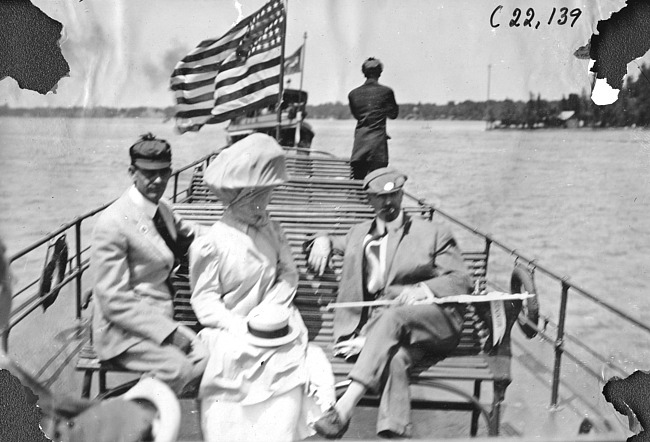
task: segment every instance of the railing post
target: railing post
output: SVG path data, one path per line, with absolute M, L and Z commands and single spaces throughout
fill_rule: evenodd
M 0 348 L 6 353 L 9 351 L 8 346 L 9 331 L 10 331 L 8 327 L 7 329 L 2 332 L 0 344 Z
M 174 176 L 174 186 L 173 191 L 172 202 L 175 203 L 177 202 L 177 197 L 178 179 L 179 173 L 176 173 Z
M 490 253 L 490 249 L 492 242 L 491 238 L 490 237 L 486 235 L 485 238 L 485 257 L 486 261 L 485 266 L 485 278 L 487 282 L 487 275 L 489 260 Z
M 76 286 L 76 318 L 77 320 L 81 319 L 82 285 L 82 272 L 81 249 L 81 224 L 82 220 L 80 218 L 75 224 L 75 232 L 76 238 L 75 237 L 76 246 L 76 263 L 77 267 Z
M 563 345 L 564 329 L 566 317 L 566 312 L 569 286 L 567 282 L 567 278 L 566 277 L 562 279 L 562 289 L 560 309 L 557 335 L 555 343 L 555 358 L 552 389 L 551 406 L 553 408 L 557 407 L 559 391 L 561 360 L 563 349 Z

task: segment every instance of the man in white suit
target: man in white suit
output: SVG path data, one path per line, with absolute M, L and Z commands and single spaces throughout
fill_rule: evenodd
M 171 174 L 171 147 L 165 140 L 157 139 L 151 134 L 146 134 L 130 148 L 131 165 L 128 170 L 134 185 L 100 215 L 93 233 L 93 248 L 90 267 L 94 270 L 94 292 L 95 302 L 93 323 L 94 345 L 100 360 L 115 363 L 131 370 L 142 372 L 147 376 L 153 376 L 165 382 L 178 394 L 201 378 L 206 362 L 206 352 L 192 330 L 173 320 L 173 295 L 170 276 L 176 262 L 185 254 L 194 236 L 191 226 L 174 216 L 167 202 L 161 199 Z

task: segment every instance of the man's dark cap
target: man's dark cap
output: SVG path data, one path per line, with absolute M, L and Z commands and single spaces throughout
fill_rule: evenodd
M 362 64 L 362 73 L 367 76 L 369 74 L 381 74 L 383 70 L 383 66 L 380 60 L 370 57 Z
M 166 140 L 158 139 L 152 133 L 148 133 L 141 136 L 140 140 L 131 146 L 129 151 L 131 159 L 131 164 L 141 169 L 152 170 L 164 169 L 171 167 L 171 146 Z
M 382 195 L 393 193 L 401 190 L 407 179 L 406 175 L 394 169 L 388 168 L 380 168 L 371 172 L 365 177 L 363 187 L 369 194 Z

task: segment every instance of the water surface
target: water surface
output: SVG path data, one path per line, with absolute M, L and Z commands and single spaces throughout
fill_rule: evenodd
M 650 293 L 650 174 L 650 139 L 646 130 L 602 130 L 580 129 L 521 131 L 485 131 L 483 122 L 402 121 L 389 121 L 391 165 L 409 174 L 406 190 L 430 202 L 563 275 L 570 275 L 572 282 L 613 303 L 640 320 L 650 322 L 648 297 Z M 172 142 L 174 165 L 178 167 L 225 145 L 224 126 L 206 127 L 199 133 L 176 134 L 171 124 L 155 119 L 68 119 L 0 118 L 0 162 L 2 211 L 0 215 L 0 232 L 12 254 L 65 222 L 119 196 L 128 186 L 128 148 L 141 134 L 150 131 Z M 629 366 L 642 366 L 650 356 L 647 336 L 627 329 L 599 309 L 572 296 L 569 303 L 569 330 L 592 339 L 596 347 Z M 313 148 L 348 157 L 352 143 L 354 121 L 310 121 L 316 133 Z M 539 278 L 543 312 L 556 319 L 559 284 Z M 511 262 L 494 264 L 493 270 L 504 270 L 497 278 L 507 287 Z M 462 246 L 475 247 L 456 228 Z

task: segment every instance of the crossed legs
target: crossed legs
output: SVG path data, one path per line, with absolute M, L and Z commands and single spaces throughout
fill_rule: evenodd
M 334 406 L 342 422 L 348 422 L 355 406 L 367 391 L 381 392 L 377 431 L 381 434 L 391 433 L 402 436 L 409 437 L 411 432 L 410 414 L 409 372 L 412 366 L 428 354 L 445 355 L 457 346 L 460 336 L 461 320 L 459 316 L 449 314 L 437 305 L 418 306 L 401 306 L 388 309 L 373 318 L 367 327 L 366 342 L 349 376 L 352 382 L 344 394 Z

